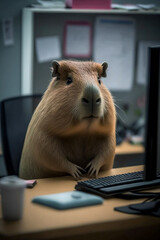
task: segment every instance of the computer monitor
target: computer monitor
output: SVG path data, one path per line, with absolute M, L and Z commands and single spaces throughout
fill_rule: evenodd
M 144 180 L 152 180 L 160 177 L 160 46 L 156 46 L 154 47 L 150 47 L 149 50 L 149 55 L 148 76 L 147 101 L 147 105 L 146 128 L 146 135 L 145 140 L 146 138 L 145 147 L 145 163 L 144 176 Z

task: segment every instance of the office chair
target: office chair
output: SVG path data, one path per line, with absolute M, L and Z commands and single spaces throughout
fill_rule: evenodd
M 42 95 L 38 94 L 40 95 L 21 96 L 8 99 L 1 101 L 0 106 L 1 125 L 2 149 L 8 175 L 18 175 L 20 159 L 26 132 L 29 123 L 34 111 L 41 99 Z

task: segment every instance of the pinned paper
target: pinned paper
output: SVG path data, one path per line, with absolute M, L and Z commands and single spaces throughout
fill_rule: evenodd
M 13 45 L 14 43 L 13 27 L 13 19 L 11 18 L 6 18 L 8 19 L 3 19 L 2 23 L 3 33 L 4 45 L 6 46 Z
M 61 57 L 60 43 L 59 38 L 58 36 L 49 36 L 45 37 L 40 37 L 36 38 L 36 47 L 37 59 L 39 63 L 41 63 L 53 60 L 54 59 L 60 59 Z
M 64 47 L 64 56 L 66 57 L 89 58 L 91 54 L 91 26 L 89 23 L 85 22 L 67 22 L 65 28 Z
M 100 63 L 105 61 L 109 64 L 106 83 L 107 87 L 111 90 L 119 91 L 124 90 L 129 90 L 132 88 L 134 75 L 134 70 L 135 48 L 135 27 L 134 20 L 130 18 L 116 18 L 103 16 L 101 17 L 97 17 L 95 27 L 95 35 L 94 42 L 93 57 L 95 61 Z

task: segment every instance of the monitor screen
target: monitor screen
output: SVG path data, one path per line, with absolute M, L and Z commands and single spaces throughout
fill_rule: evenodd
M 149 55 L 148 76 L 148 81 L 147 102 L 147 106 L 146 127 L 146 132 L 145 153 L 145 180 L 152 180 L 157 178 L 160 174 L 160 120 L 160 46 L 155 46 L 157 47 L 150 47 L 149 50 Z

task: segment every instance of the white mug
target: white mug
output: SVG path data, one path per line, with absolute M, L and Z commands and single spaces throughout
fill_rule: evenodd
M 16 176 L 5 176 L 7 177 L 3 177 L 0 181 L 1 202 L 2 211 L 2 215 L 5 220 L 17 220 L 21 219 L 23 214 L 24 200 L 24 194 L 26 186 L 26 185 L 25 181 L 21 179 Z

